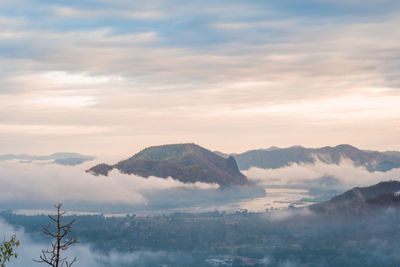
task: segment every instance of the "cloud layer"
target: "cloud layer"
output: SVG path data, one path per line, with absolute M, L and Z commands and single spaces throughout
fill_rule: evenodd
M 368 172 L 364 167 L 357 167 L 350 161 L 342 161 L 340 165 L 322 163 L 318 161 L 314 164 L 295 164 L 277 169 L 261 169 L 253 167 L 243 173 L 252 181 L 252 185 L 237 187 L 230 189 L 220 189 L 218 185 L 202 183 L 186 184 L 171 178 L 166 179 L 155 177 L 144 178 L 139 176 L 122 174 L 115 170 L 110 173 L 108 177 L 102 176 L 94 176 L 84 171 L 96 163 L 88 162 L 75 167 L 50 164 L 43 162 L 21 163 L 17 161 L 0 162 L 0 209 L 30 210 L 29 214 L 35 210 L 48 210 L 55 204 L 61 202 L 70 210 L 78 212 L 125 213 L 145 214 L 158 213 L 167 213 L 177 211 L 211 211 L 216 209 L 230 211 L 234 211 L 239 209 L 262 210 L 272 207 L 284 207 L 303 198 L 313 196 L 325 198 L 345 191 L 357 186 L 368 186 L 385 180 L 400 180 L 400 169 L 393 169 L 387 172 Z M 97 160 L 103 163 L 103 158 Z
M 138 214 L 156 212 L 161 213 L 187 209 L 195 210 L 212 209 L 219 205 L 233 202 L 244 199 L 265 195 L 263 188 L 255 186 L 246 186 L 239 188 L 220 190 L 218 184 L 209 184 L 197 182 L 193 184 L 186 184 L 171 178 L 166 179 L 155 177 L 144 178 L 139 176 L 122 174 L 117 171 L 112 171 L 108 177 L 102 176 L 94 176 L 84 171 L 95 163 L 91 162 L 74 167 L 36 162 L 30 163 L 20 163 L 16 161 L 0 162 L 0 209 L 49 209 L 56 203 L 63 202 L 66 208 L 75 211 L 111 213 L 125 212 Z
M 330 0 L 250 2 L 234 1 L 191 1 L 185 4 L 174 1 L 153 1 L 149 3 L 122 1 L 70 1 L 66 3 L 52 3 L 20 0 L 0 3 L 0 96 L 0 146 L 4 152 L 52 152 L 68 148 L 83 153 L 108 154 L 128 153 L 153 144 L 195 141 L 216 150 L 231 152 L 271 145 L 286 146 L 297 144 L 309 146 L 335 145 L 339 143 L 349 143 L 366 148 L 399 149 L 397 139 L 400 133 L 399 86 L 399 37 L 398 29 L 400 8 L 398 2 L 389 0 L 383 2 Z M 246 141 L 238 144 L 238 138 Z
M 342 160 L 341 164 L 327 164 L 317 161 L 313 164 L 298 164 L 294 163 L 289 166 L 276 169 L 262 169 L 253 167 L 248 170 L 243 172 L 250 179 L 265 185 L 289 185 L 293 186 L 298 185 L 307 186 L 312 186 L 312 181 L 318 179 L 318 178 L 329 177 L 339 180 L 339 183 L 333 186 L 333 188 L 348 189 L 359 186 L 369 186 L 383 181 L 392 180 L 400 180 L 400 169 L 398 168 L 385 172 L 369 172 L 363 167 L 357 167 L 350 161 Z

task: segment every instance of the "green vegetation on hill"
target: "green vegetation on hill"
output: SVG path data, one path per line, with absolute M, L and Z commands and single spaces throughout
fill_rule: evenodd
M 110 170 L 117 169 L 122 173 L 138 175 L 144 177 L 154 176 L 165 178 L 170 177 L 186 183 L 202 182 L 207 183 L 215 183 L 222 186 L 239 185 L 247 184 L 247 179 L 239 170 L 233 157 L 224 158 L 210 151 L 195 144 L 174 144 L 172 145 L 167 145 L 151 147 L 145 149 L 126 160 L 121 161 L 114 165 L 100 164 L 89 169 L 88 172 L 97 175 L 107 175 Z
M 140 160 L 138 159 L 147 160 L 157 160 L 162 161 L 180 158 L 184 157 L 184 156 L 192 153 L 196 153 L 196 146 L 193 144 L 178 144 L 176 145 L 172 145 L 156 146 L 147 148 L 141 151 L 133 156 L 128 160 Z
M 371 210 L 378 209 L 385 207 L 394 207 L 392 206 L 400 207 L 400 199 L 397 193 L 400 191 L 400 181 L 386 181 L 367 187 L 356 187 L 340 195 L 334 197 L 330 200 L 325 202 L 316 204 L 309 207 L 312 210 L 318 212 L 327 212 L 341 214 L 348 216 L 353 216 L 356 214 L 367 214 L 371 212 Z

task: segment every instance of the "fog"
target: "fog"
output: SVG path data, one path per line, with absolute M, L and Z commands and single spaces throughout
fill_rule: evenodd
M 72 167 L 45 163 L 44 162 L 22 163 L 14 161 L 0 162 L 0 208 L 25 209 L 50 209 L 54 203 L 63 202 L 68 209 L 87 211 L 110 212 L 128 212 L 144 210 L 161 210 L 191 207 L 205 207 L 252 197 L 265 195 L 265 190 L 256 186 L 247 186 L 240 188 L 221 190 L 217 184 L 208 184 L 199 182 L 186 184 L 171 178 L 166 179 L 155 177 L 144 178 L 139 176 L 122 174 L 115 170 L 111 172 L 108 177 L 94 175 L 84 172 L 96 163 L 91 162 Z
M 224 217 L 226 215 L 201 215 L 200 221 L 186 220 L 193 217 L 188 214 L 180 220 L 170 220 L 161 227 L 166 230 L 182 229 L 169 238 L 151 234 L 157 233 L 153 226 L 141 226 L 139 231 L 149 238 L 144 241 L 131 235 L 122 237 L 102 251 L 95 247 L 109 238 L 118 236 L 119 227 L 111 223 L 104 225 L 104 236 L 84 231 L 90 225 L 76 224 L 74 230 L 80 232 L 78 238 L 86 239 L 90 236 L 93 243 L 78 244 L 70 248 L 65 255 L 70 258 L 77 257 L 78 261 L 74 266 L 96 266 L 100 267 L 111 266 L 119 267 L 132 266 L 158 266 L 165 263 L 171 266 L 198 266 L 208 258 L 213 258 L 216 252 L 209 244 L 225 247 L 222 251 L 231 255 L 255 257 L 266 266 L 297 266 L 301 265 L 326 266 L 398 266 L 400 248 L 398 244 L 400 215 L 398 210 L 387 209 L 371 213 L 372 216 L 355 216 L 351 218 L 340 218 L 328 214 L 324 215 L 311 213 L 306 210 L 288 210 L 248 216 L 244 214 Z M 41 266 L 31 260 L 39 256 L 42 249 L 49 247 L 48 243 L 38 240 L 36 232 L 40 227 L 28 233 L 21 229 L 0 221 L 0 237 L 8 238 L 14 233 L 22 244 L 15 250 L 19 255 L 17 259 L 13 259 L 7 266 L 15 267 L 30 266 Z M 262 247 L 257 241 L 259 234 L 268 240 Z M 135 252 L 125 252 L 127 247 L 139 247 Z M 154 223 L 159 219 L 154 217 L 147 222 Z M 227 234 L 220 234 L 222 224 Z M 29 215 L 25 221 L 26 225 L 31 224 Z M 147 250 L 140 250 L 144 245 Z M 187 227 L 194 224 L 195 228 Z M 226 219 L 229 224 L 223 224 Z M 186 244 L 184 249 L 180 244 Z M 278 247 L 270 246 L 272 244 L 278 245 Z M 243 249 L 236 248 L 241 245 Z M 199 236 L 193 239 L 193 235 Z
M 400 168 L 395 169 L 385 172 L 369 172 L 363 167 L 358 167 L 354 165 L 352 161 L 343 159 L 339 165 L 333 164 L 328 164 L 317 161 L 313 164 L 300 164 L 294 163 L 289 166 L 276 169 L 264 169 L 252 167 L 248 170 L 242 172 L 251 180 L 266 186 L 276 185 L 307 186 L 327 186 L 322 183 L 318 183 L 318 179 L 326 177 L 332 178 L 329 187 L 334 187 L 346 190 L 358 186 L 368 186 L 382 181 L 391 180 L 395 180 L 400 178 Z M 332 184 L 333 180 L 337 180 Z
M 116 266 L 114 267 L 130 266 L 151 266 L 153 264 L 162 262 L 177 261 L 178 257 L 183 262 L 192 260 L 191 259 L 190 255 L 177 252 L 153 251 L 140 251 L 132 253 L 122 253 L 115 251 L 111 251 L 108 253 L 101 253 L 93 250 L 90 244 L 78 244 L 73 246 L 63 254 L 62 254 L 70 259 L 77 258 L 77 262 L 73 266 L 80 267 L 94 266 L 101 267 Z M 6 240 L 15 234 L 17 239 L 20 241 L 20 246 L 14 249 L 18 255 L 17 259 L 12 259 L 6 266 L 15 267 L 38 266 L 43 266 L 43 264 L 34 262 L 33 259 L 38 259 L 42 250 L 50 247 L 50 243 L 39 242 L 34 240 L 30 234 L 25 232 L 23 228 L 16 229 L 16 228 L 0 220 L 0 236 L 5 238 Z
M 364 167 L 357 167 L 350 161 L 343 160 L 340 165 L 318 162 L 311 164 L 293 164 L 289 166 L 277 169 L 262 169 L 253 167 L 243 172 L 251 181 L 250 185 L 246 186 L 223 189 L 216 184 L 208 184 L 199 182 L 186 184 L 172 178 L 167 179 L 155 177 L 144 178 L 139 176 L 122 174 L 116 170 L 111 171 L 108 177 L 102 176 L 94 176 L 84 171 L 97 163 L 92 161 L 78 166 L 64 166 L 37 161 L 30 163 L 22 163 L 18 161 L 0 162 L 0 209 L 50 209 L 54 203 L 62 202 L 68 210 L 90 212 L 119 213 L 161 213 L 179 211 L 233 210 L 241 208 L 251 209 L 257 205 L 253 210 L 262 210 L 287 202 L 286 206 L 292 202 L 307 197 L 307 192 L 315 194 L 315 189 L 319 193 L 324 190 L 329 191 L 325 198 L 342 192 L 356 186 L 368 186 L 384 180 L 398 179 L 400 175 L 400 169 L 393 169 L 387 172 L 368 172 Z M 286 192 L 274 191 L 270 187 L 293 188 L 301 188 L 304 192 L 291 192 L 289 197 Z

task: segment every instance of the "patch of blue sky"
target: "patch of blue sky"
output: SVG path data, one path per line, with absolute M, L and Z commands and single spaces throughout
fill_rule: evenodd
M 4 16 L 23 18 L 27 21 L 24 29 L 38 29 L 59 32 L 84 32 L 105 29 L 110 29 L 106 34 L 113 35 L 155 32 L 160 38 L 148 45 L 164 45 L 189 47 L 193 49 L 205 49 L 213 45 L 220 45 L 227 42 L 245 42 L 253 44 L 278 41 L 293 33 L 296 29 L 288 27 L 262 25 L 263 22 L 270 22 L 289 19 L 296 21 L 294 26 L 316 25 L 315 20 L 319 20 L 317 25 L 328 24 L 339 24 L 360 20 L 362 16 L 375 12 L 389 12 L 390 9 L 398 7 L 400 1 L 384 0 L 382 5 L 374 4 L 370 1 L 351 0 L 347 1 L 313 0 L 305 0 L 240 1 L 192 1 L 185 3 L 178 1 L 157 1 L 150 3 L 139 1 L 101 1 L 79 0 L 64 1 L 46 0 L 32 0 L 6 3 L 1 3 L 0 14 Z M 160 12 L 161 16 L 118 16 L 120 11 L 145 12 Z M 218 29 L 212 25 L 224 23 L 250 24 L 248 26 L 231 30 Z M 71 14 L 60 15 L 54 10 L 58 9 L 67 8 Z M 226 12 L 222 11 L 226 8 Z
M 350 0 L 346 1 L 342 0 L 300 0 L 302 1 L 294 0 L 274 0 L 267 2 L 267 5 L 277 11 L 281 12 L 282 15 L 292 16 L 325 17 L 355 16 L 376 15 L 380 15 L 383 13 L 389 13 L 393 12 L 393 9 L 399 9 L 400 5 L 399 1 L 395 0 L 371 1 Z

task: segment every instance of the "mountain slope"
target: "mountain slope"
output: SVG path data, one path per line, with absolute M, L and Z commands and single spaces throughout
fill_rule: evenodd
M 171 177 L 186 183 L 202 182 L 209 183 L 216 183 L 224 186 L 226 185 L 245 184 L 248 180 L 239 170 L 233 157 L 224 158 L 210 151 L 195 144 L 173 144 L 146 148 L 133 156 L 114 165 L 100 164 L 89 169 L 88 172 L 97 175 L 108 175 L 108 172 L 114 168 L 123 173 L 130 174 L 135 174 L 144 177 L 155 176 L 164 178 Z
M 367 187 L 356 187 L 340 195 L 334 197 L 328 201 L 309 206 L 310 210 L 317 212 L 322 212 L 339 213 L 350 214 L 352 213 L 356 214 L 360 212 L 368 211 L 379 206 L 381 207 L 394 206 L 400 207 L 400 197 L 398 193 L 400 190 L 400 181 L 386 181 Z
M 238 165 L 241 170 L 246 170 L 253 166 L 254 167 L 274 169 L 290 165 L 292 163 L 315 163 L 317 160 L 329 164 L 339 164 L 342 159 L 349 159 L 353 161 L 356 166 L 364 166 L 370 171 L 387 171 L 394 168 L 400 168 L 400 153 L 391 151 L 387 152 L 381 152 L 365 150 L 361 150 L 350 145 L 339 145 L 335 147 L 307 148 L 299 146 L 295 146 L 287 148 L 282 148 L 272 147 L 268 149 L 253 150 L 238 154 L 225 154 L 218 152 L 218 154 L 225 157 L 234 156 L 237 161 Z

